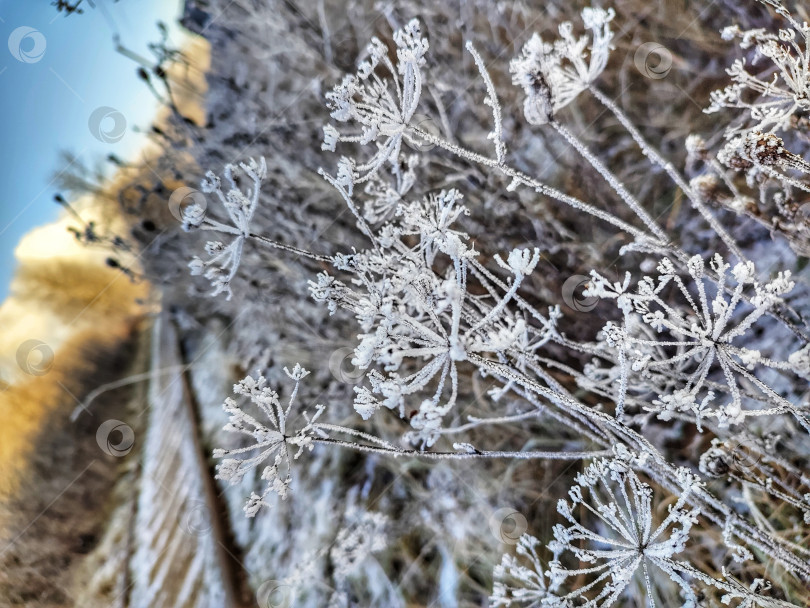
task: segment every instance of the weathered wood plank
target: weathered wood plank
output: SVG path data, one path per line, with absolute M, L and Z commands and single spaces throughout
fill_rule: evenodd
M 197 432 L 197 420 L 184 373 L 180 371 L 173 373 L 154 373 L 150 386 L 147 430 L 143 446 L 141 484 L 135 528 L 135 550 L 131 566 L 132 589 L 129 603 L 132 608 L 228 608 L 238 605 L 221 523 L 217 512 L 215 488 Z M 152 348 L 152 370 L 182 369 L 182 356 L 173 326 L 164 313 L 155 322 Z

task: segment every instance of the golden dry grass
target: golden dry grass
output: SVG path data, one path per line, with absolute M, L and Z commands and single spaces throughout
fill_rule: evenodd
M 72 395 L 81 395 L 85 388 L 79 385 L 78 379 L 92 372 L 95 365 L 90 359 L 91 352 L 110 351 L 129 337 L 134 326 L 145 310 L 138 302 L 146 296 L 147 285 L 132 283 L 119 272 L 101 265 L 91 254 L 84 258 L 69 255 L 66 259 L 55 258 L 47 262 L 38 260 L 22 263 L 15 280 L 14 302 L 7 302 L 3 308 L 4 322 L 15 323 L 13 315 L 24 312 L 24 317 L 16 319 L 16 337 L 23 335 L 43 341 L 53 352 L 53 366 L 43 375 L 30 375 L 19 369 L 6 374 L 13 379 L 0 395 L 0 459 L 4 464 L 0 471 L 0 497 L 13 491 L 31 453 L 36 448 L 38 432 L 57 409 L 76 405 Z M 4 339 L 2 354 L 7 366 L 16 364 L 18 343 L 12 339 Z

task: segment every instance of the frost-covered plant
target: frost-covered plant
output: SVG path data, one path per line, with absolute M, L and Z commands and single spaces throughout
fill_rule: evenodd
M 224 175 L 230 187 L 223 193 L 221 179 L 210 170 L 201 184 L 202 192 L 216 194 L 232 225 L 224 224 L 208 216 L 206 208 L 195 201 L 182 209 L 183 229 L 187 231 L 197 230 L 213 231 L 233 238 L 227 246 L 219 241 L 209 241 L 204 248 L 210 259 L 204 261 L 196 256 L 188 264 L 192 275 L 203 275 L 210 281 L 213 288 L 212 297 L 225 292 L 229 301 L 232 296 L 231 282 L 239 269 L 245 243 L 249 238 L 268 246 L 315 259 L 322 257 L 277 242 L 251 231 L 251 224 L 259 202 L 261 186 L 267 175 L 266 159 L 262 157 L 257 161 L 253 159 L 240 165 L 227 164 L 224 169 Z M 251 180 L 253 186 L 244 193 L 236 180 L 243 174 Z
M 350 507 L 346 514 L 346 521 L 337 534 L 329 553 L 329 558 L 333 568 L 336 587 L 329 600 L 329 608 L 347 608 L 353 605 L 349 589 L 349 579 L 359 571 L 365 562 L 385 549 L 388 544 L 386 530 L 388 518 L 381 513 L 368 511 Z
M 389 57 L 387 47 L 375 37 L 368 48 L 369 58 L 360 64 L 356 75 L 348 75 L 327 97 L 332 119 L 344 123 L 353 122 L 363 127 L 360 134 L 344 135 L 331 125 L 325 125 L 323 149 L 334 151 L 337 142 L 375 143 L 377 151 L 368 161 L 358 164 L 346 156 L 341 159 L 336 177 L 328 180 L 351 197 L 354 183 L 367 182 L 387 161 L 400 179 L 399 158 L 403 141 L 411 141 L 414 135 L 407 128 L 418 106 L 422 88 L 422 75 L 421 70 L 428 47 L 427 41 L 422 35 L 417 21 L 411 21 L 403 29 L 396 32 L 397 58 L 396 66 Z M 377 66 L 387 71 L 387 76 L 379 76 Z
M 810 251 L 810 210 L 804 193 L 810 192 L 807 178 L 810 173 L 810 166 L 798 149 L 806 141 L 810 108 L 810 25 L 796 18 L 779 0 L 762 0 L 763 4 L 772 8 L 785 25 L 775 32 L 762 28 L 744 30 L 735 25 L 723 29 L 723 37 L 728 40 L 739 39 L 739 47 L 749 52 L 750 58 L 737 59 L 728 70 L 733 82 L 723 89 L 712 93 L 712 103 L 706 111 L 712 113 L 724 113 L 737 108 L 744 111 L 725 130 L 726 144 L 716 154 L 716 159 L 705 147 L 698 154 L 709 166 L 712 175 L 700 178 L 707 197 L 747 215 L 785 235 L 794 250 L 805 257 Z M 747 195 L 722 166 L 744 175 L 747 186 L 759 191 L 759 197 Z M 718 192 L 714 180 L 719 178 L 729 187 L 731 197 Z
M 574 38 L 572 22 L 565 22 L 559 25 L 560 38 L 552 43 L 546 42 L 535 32 L 523 48 L 522 55 L 512 61 L 510 67 L 514 84 L 521 86 L 525 93 L 524 112 L 527 122 L 540 126 L 551 121 L 558 110 L 565 106 L 593 83 L 606 67 L 613 35 L 609 25 L 615 14 L 614 9 L 588 8 L 583 9 L 582 17 L 585 28 L 591 30 L 591 40 L 586 36 Z
M 681 494 L 661 522 L 654 522 L 653 489 L 640 480 L 626 459 L 599 459 L 576 477 L 576 485 L 569 490 L 570 502 L 560 499 L 558 510 L 568 524 L 554 526 L 554 540 L 548 545 L 555 555 L 548 572 L 552 588 L 556 593 L 565 584 L 584 576 L 587 580 L 560 596 L 560 602 L 546 601 L 547 605 L 568 605 L 572 601 L 580 601 L 582 606 L 603 607 L 613 606 L 625 591 L 637 572 L 642 576 L 650 607 L 658 605 L 654 588 L 656 577 L 653 566 L 679 585 L 688 605 L 696 605 L 696 595 L 682 575 L 683 567 L 672 557 L 684 551 L 692 525 L 696 523 L 698 510 L 685 508 L 689 496 L 697 482 L 695 477 L 685 469 L 680 470 Z M 567 568 L 559 558 L 571 553 L 580 563 L 587 564 L 584 568 Z M 585 526 L 579 521 L 583 517 L 594 521 Z M 588 514 L 579 514 L 583 508 Z
M 227 397 L 222 407 L 231 418 L 224 430 L 249 436 L 253 441 L 247 446 L 228 449 L 215 449 L 214 458 L 226 458 L 217 466 L 218 478 L 233 484 L 239 484 L 246 474 L 272 458 L 272 463 L 264 467 L 260 478 L 268 483 L 261 495 L 252 492 L 244 508 L 247 517 L 254 517 L 262 505 L 269 506 L 265 499 L 272 492 L 286 499 L 291 479 L 290 470 L 291 460 L 297 460 L 306 449 L 312 450 L 313 437 L 326 436 L 314 424 L 324 410 L 323 406 L 317 406 L 311 417 L 304 412 L 305 424 L 295 430 L 288 428 L 287 422 L 297 395 L 300 381 L 310 373 L 296 364 L 292 371 L 284 371 L 295 384 L 286 407 L 282 405 L 278 393 L 267 386 L 266 379 L 262 376 L 255 378 L 248 376 L 234 386 L 234 393 L 248 398 L 263 416 L 263 422 L 245 411 L 233 398 Z M 290 449 L 297 450 L 293 455 Z
M 230 164 L 226 166 L 224 174 L 230 186 L 226 193 L 222 191 L 221 180 L 212 172 L 208 172 L 206 180 L 201 183 L 203 192 L 216 194 L 233 225 L 229 226 L 207 217 L 205 208 L 195 202 L 183 209 L 183 229 L 188 230 L 195 228 L 215 231 L 233 236 L 233 240 L 226 246 L 219 241 L 207 242 L 206 253 L 211 257 L 205 262 L 196 256 L 189 264 L 192 274 L 197 275 L 204 274 L 214 287 L 213 296 L 226 292 L 229 300 L 232 295 L 230 284 L 239 267 L 245 240 L 250 237 L 250 225 L 258 204 L 261 184 L 268 172 L 264 158 L 258 162 L 252 159 L 247 164 L 243 163 L 238 167 Z M 245 194 L 237 186 L 236 180 L 241 169 L 253 181 L 253 188 Z
M 775 307 L 794 286 L 788 270 L 763 285 L 757 280 L 753 262 L 738 263 L 732 270 L 718 253 L 709 262 L 710 271 L 719 278 L 715 286 L 709 282 L 703 257 L 694 255 L 687 263 L 687 271 L 694 286 L 690 288 L 683 280 L 672 261 L 666 258 L 658 264 L 658 278 L 642 277 L 634 293 L 629 292 L 629 272 L 624 284 L 612 283 L 594 271 L 589 293 L 601 298 L 614 299 L 623 314 L 623 326 L 609 322 L 603 330 L 605 347 L 615 352 L 619 367 L 619 393 L 616 398 L 619 416 L 626 402 L 630 373 L 635 372 L 640 377 L 633 383 L 634 391 L 658 391 L 658 398 L 644 409 L 656 412 L 661 420 L 670 420 L 675 413 L 693 414 L 699 429 L 703 418 L 713 416 L 721 425 L 742 424 L 747 416 L 759 416 L 790 411 L 806 429 L 810 430 L 806 415 L 770 388 L 749 371 L 761 366 L 777 369 L 790 369 L 790 362 L 770 360 L 757 350 L 735 345 L 742 342 L 757 320 Z M 662 297 L 662 292 L 673 283 L 685 305 L 676 308 Z M 758 402 L 766 407 L 745 411 L 743 401 Z M 741 382 L 754 387 L 757 392 L 740 390 Z M 723 395 L 730 395 L 730 401 L 717 403 Z M 591 377 L 597 378 L 598 374 L 592 368 Z M 749 308 L 741 313 L 737 308 Z
M 384 514 L 353 510 L 347 513 L 348 524 L 339 531 L 330 552 L 330 559 L 339 578 L 346 578 L 357 568 L 360 563 L 374 553 L 381 551 L 386 545 L 385 527 L 387 523 L 387 519 Z
M 777 14 L 788 22 L 789 27 L 779 29 L 776 33 L 763 29 L 743 30 L 736 26 L 729 26 L 723 30 L 722 37 L 727 40 L 740 39 L 740 48 L 745 49 L 754 48 L 755 54 L 751 66 L 743 59 L 736 60 L 728 70 L 732 83 L 723 89 L 712 93 L 711 104 L 706 112 L 720 112 L 728 108 L 745 109 L 747 121 L 743 126 L 729 129 L 728 133 L 734 135 L 746 132 L 762 132 L 769 133 L 789 130 L 795 127 L 795 122 L 805 118 L 810 109 L 810 32 L 810 24 L 798 21 L 779 0 L 764 0 L 763 3 L 774 8 Z
M 473 356 L 506 350 L 516 341 L 538 340 L 537 345 L 548 337 L 529 330 L 522 319 L 505 314 L 505 307 L 538 262 L 540 252 L 521 249 L 513 250 L 505 261 L 496 256 L 497 263 L 511 275 L 511 285 L 492 305 L 467 293 L 470 266 L 476 267 L 476 251 L 466 244 L 469 236 L 453 228 L 453 223 L 466 212 L 458 192 L 452 190 L 430 195 L 424 200 L 398 205 L 395 220 L 380 226 L 377 248 L 335 258 L 335 268 L 352 275 L 351 285 L 324 273 L 312 285 L 314 297 L 328 303 L 332 312 L 341 306 L 355 313 L 363 331 L 352 362 L 363 370 L 374 361 L 383 367 L 385 374 L 375 370 L 368 375 L 372 388 L 356 387 L 355 409 L 367 420 L 382 404 L 405 417 L 405 399 L 431 391 L 410 419 L 414 430 L 410 437 L 428 447 L 438 439 L 442 418 L 454 407 L 458 394 L 458 364 Z M 405 375 L 400 373 L 403 364 L 419 361 L 416 371 Z M 437 377 L 436 388 L 428 388 Z M 449 384 L 449 396 L 443 396 Z
M 250 238 L 284 253 L 317 261 L 322 271 L 309 281 L 311 295 L 332 314 L 355 319 L 353 362 L 366 376 L 354 388 L 354 409 L 364 427 L 324 421 L 334 410 L 320 407 L 300 425 L 289 423 L 302 368 L 287 373 L 297 385 L 286 408 L 262 379 L 247 378 L 234 389 L 261 411 L 260 420 L 231 399 L 226 401 L 230 429 L 248 435 L 251 444 L 215 454 L 220 457 L 257 452 L 254 456 L 227 459 L 219 466 L 219 477 L 237 483 L 246 472 L 272 458 L 261 477 L 269 482 L 262 495 L 252 494 L 245 511 L 253 516 L 272 491 L 285 496 L 291 483 L 290 462 L 316 444 L 388 456 L 456 461 L 488 458 L 585 461 L 558 512 L 563 519 L 545 548 L 535 535 L 521 536 L 516 557 L 505 556 L 496 571 L 492 605 L 610 607 L 643 588 L 647 606 L 663 605 L 664 587 L 676 590 L 685 606 L 697 606 L 699 590 L 709 588 L 745 605 L 776 605 L 761 593 L 766 585 L 746 586 L 718 574 L 729 557 L 744 564 L 767 558 L 782 576 L 810 581 L 810 547 L 770 525 L 758 509 L 751 489 L 788 508 L 805 510 L 804 476 L 797 482 L 766 482 L 768 472 L 796 473 L 809 427 L 800 378 L 808 369 L 807 332 L 789 297 L 796 284 L 787 268 L 766 276 L 748 260 L 746 247 L 710 208 L 708 191 L 724 188 L 735 198 L 741 193 L 721 164 L 744 171 L 753 182 L 766 176 L 803 191 L 801 182 L 786 173 L 807 168 L 802 156 L 787 151 L 773 131 L 789 129 L 789 116 L 803 110 L 799 81 L 787 89 L 768 88 L 741 68 L 731 72 L 739 87 L 714 98 L 714 109 L 738 104 L 743 84 L 780 101 L 745 106 L 759 124 L 734 134 L 716 163 L 697 139 L 690 139 L 689 150 L 705 159 L 719 180 L 687 179 L 596 84 L 610 57 L 613 9 L 586 8 L 581 15 L 589 36 L 574 37 L 572 23 L 563 23 L 553 44 L 534 35 L 510 66 L 513 82 L 522 89 L 525 121 L 559 136 L 595 172 L 605 193 L 621 199 L 619 212 L 594 195 L 594 203 L 554 188 L 528 173 L 508 153 L 504 114 L 483 58 L 471 43 L 464 45 L 480 73 L 493 123 L 486 129 L 490 155 L 468 148 L 462 136 L 436 135 L 415 120 L 426 82 L 429 45 L 416 20 L 394 32 L 395 56 L 375 37 L 355 73 L 345 77 L 326 97 L 334 124 L 324 126 L 323 151 L 342 153 L 335 174 L 319 171 L 348 209 L 359 232 L 355 246 L 327 256 L 269 239 L 251 228 L 266 170 L 264 162 L 242 166 L 254 187 L 245 195 L 226 167 L 231 188 L 226 194 L 212 173 L 203 186 L 223 203 L 233 227 L 209 219 L 197 209 L 187 209 L 185 225 L 232 235 L 231 245 L 209 244 L 210 262 L 192 261 L 192 270 L 206 273 L 217 293 L 226 292 L 240 267 L 243 243 Z M 419 150 L 427 142 L 454 172 L 460 163 L 486 172 L 498 196 L 554 201 L 593 221 L 625 243 L 618 255 L 628 271 L 624 282 L 609 282 L 608 267 L 593 268 L 586 295 L 617 303 L 601 332 L 585 342 L 567 337 L 560 308 L 532 290 L 541 258 L 540 246 L 491 245 L 472 231 L 470 206 L 480 199 L 447 185 L 419 187 L 425 155 L 403 153 L 403 143 Z M 580 95 L 590 95 L 604 106 L 655 170 L 665 175 L 709 227 L 722 253 L 690 251 L 653 212 L 653 203 L 641 200 L 596 153 L 562 124 L 559 111 Z M 572 437 L 561 451 L 531 450 L 525 443 L 489 450 L 490 429 L 527 426 L 540 442 L 559 427 Z M 805 69 L 793 39 L 781 33 L 778 42 L 762 32 L 752 35 L 783 71 Z M 707 572 L 689 562 L 689 535 L 698 520 L 719 539 Z M 692 460 L 668 454 L 667 438 L 691 432 L 691 425 L 718 441 L 698 448 Z M 732 472 L 725 449 L 734 440 L 762 459 L 747 472 Z M 465 397 L 487 380 L 492 415 L 480 416 Z M 765 423 L 776 425 L 791 456 L 769 454 Z M 361 544 L 347 533 L 348 558 L 336 550 L 333 560 L 352 564 Z M 777 349 L 761 347 L 763 332 L 781 332 Z M 630 289 L 641 259 L 645 275 Z M 741 498 L 728 489 L 733 483 L 744 490 Z
M 549 592 L 548 585 L 539 553 L 541 546 L 541 541 L 529 534 L 524 534 L 519 538 L 516 548 L 516 555 L 504 554 L 500 563 L 495 568 L 493 573 L 494 581 L 490 604 L 491 608 L 504 608 L 510 606 L 524 606 L 530 608 L 537 608 L 543 605 L 545 600 L 551 597 Z

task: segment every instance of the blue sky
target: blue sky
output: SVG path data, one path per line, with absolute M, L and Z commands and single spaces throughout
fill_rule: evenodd
M 83 2 L 84 14 L 66 15 L 57 11 L 48 0 L 0 0 L 0 184 L 0 301 L 6 297 L 14 268 L 13 250 L 22 236 L 33 227 L 55 220 L 61 209 L 52 199 L 57 192 L 52 176 L 66 168 L 59 155 L 60 149 L 77 153 L 88 166 L 112 153 L 123 159 L 131 157 L 142 145 L 141 135 L 132 131 L 134 126 L 148 127 L 156 109 L 154 97 L 136 74 L 137 63 L 115 51 L 113 36 L 117 33 L 123 46 L 142 56 L 151 58 L 146 44 L 160 40 L 156 22 L 162 20 L 173 28 L 183 4 L 180 0 L 98 0 Z M 96 137 L 89 123 L 95 111 L 104 108 L 95 114 L 107 116 L 95 129 Z

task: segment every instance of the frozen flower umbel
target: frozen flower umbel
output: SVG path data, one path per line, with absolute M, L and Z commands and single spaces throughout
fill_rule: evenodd
M 263 415 L 266 424 L 245 411 L 233 398 L 226 398 L 222 408 L 231 416 L 224 430 L 245 435 L 251 439 L 250 445 L 238 448 L 214 450 L 214 458 L 226 458 L 217 467 L 217 477 L 232 484 L 240 484 L 246 473 L 272 458 L 272 464 L 265 466 L 260 478 L 268 483 L 261 494 L 252 492 L 244 508 L 246 515 L 253 518 L 262 506 L 270 506 L 265 499 L 272 492 L 286 499 L 291 480 L 290 469 L 291 459 L 298 459 L 305 449 L 312 449 L 314 437 L 325 437 L 313 424 L 323 411 L 323 406 L 318 406 L 311 418 L 304 414 L 306 424 L 294 431 L 287 426 L 287 421 L 298 391 L 299 383 L 309 372 L 296 364 L 292 371 L 285 368 L 285 372 L 295 384 L 286 407 L 282 405 L 276 392 L 268 387 L 264 376 L 254 377 L 248 376 L 234 386 L 234 394 L 246 397 Z M 292 457 L 290 447 L 298 448 Z
M 658 278 L 642 277 L 634 294 L 629 291 L 629 274 L 623 284 L 611 283 L 594 271 L 588 294 L 615 300 L 624 316 L 623 327 L 609 322 L 603 331 L 604 345 L 616 354 L 620 379 L 617 397 L 617 415 L 621 416 L 626 402 L 630 373 L 637 373 L 636 390 L 653 390 L 660 394 L 646 409 L 656 412 L 661 420 L 668 420 L 679 413 L 693 415 L 699 427 L 703 418 L 714 417 L 722 425 L 740 424 L 748 417 L 791 412 L 806 429 L 810 429 L 806 414 L 769 388 L 752 371 L 760 367 L 788 370 L 789 362 L 774 360 L 738 343 L 761 317 L 783 301 L 783 296 L 794 288 L 789 271 L 780 272 L 767 283 L 758 281 L 753 262 L 739 263 L 732 268 L 718 253 L 711 258 L 707 269 L 702 257 L 694 256 L 686 262 L 686 272 L 691 278 L 692 287 L 680 277 L 681 272 L 670 259 L 664 259 L 658 264 Z M 686 306 L 675 308 L 663 295 L 668 285 L 672 287 Z M 708 279 L 709 270 L 720 278 L 712 293 Z M 592 367 L 591 378 L 598 380 L 598 370 Z M 731 399 L 717 404 L 721 393 Z M 757 392 L 742 389 L 740 385 L 755 387 Z M 745 402 L 758 405 L 754 408 L 743 408 Z
M 203 191 L 217 196 L 232 223 L 230 226 L 207 217 L 199 206 L 194 204 L 184 210 L 184 228 L 189 229 L 213 230 L 233 237 L 228 246 L 218 241 L 207 242 L 206 249 L 209 259 L 204 261 L 197 257 L 193 258 L 189 265 L 192 275 L 204 275 L 211 283 L 214 296 L 224 292 L 229 300 L 232 296 L 231 282 L 239 267 L 245 240 L 250 236 L 250 225 L 258 205 L 261 183 L 266 178 L 267 170 L 265 159 L 261 158 L 258 162 L 252 159 L 247 163 L 241 163 L 237 166 L 229 164 L 225 167 L 224 175 L 230 187 L 223 193 L 220 177 L 209 171 L 202 183 Z M 244 194 L 237 185 L 236 178 L 242 172 L 253 182 L 253 187 Z
M 377 143 L 377 151 L 369 161 L 358 164 L 345 157 L 341 158 L 334 182 L 351 196 L 354 184 L 369 180 L 387 161 L 401 179 L 398 167 L 403 140 L 410 141 L 413 136 L 407 128 L 418 106 L 422 87 L 421 69 L 425 62 L 424 57 L 428 50 L 428 40 L 421 35 L 419 22 L 414 19 L 395 33 L 394 40 L 397 46 L 395 66 L 389 57 L 387 47 L 375 37 L 367 49 L 368 58 L 359 65 L 356 75 L 348 75 L 327 96 L 332 118 L 340 123 L 353 123 L 363 128 L 359 135 L 342 133 L 332 125 L 325 126 L 323 149 L 334 151 L 337 142 Z
M 400 203 L 393 221 L 381 225 L 375 249 L 356 251 L 352 256 L 335 256 L 335 269 L 351 276 L 351 286 L 325 274 L 310 285 L 314 298 L 354 312 L 363 330 L 352 363 L 362 369 L 378 364 L 383 371 L 373 369 L 367 376 L 370 386 L 356 386 L 355 410 L 367 420 L 382 406 L 396 410 L 404 419 L 408 410 L 412 429 L 407 438 L 429 448 L 440 437 L 443 418 L 454 408 L 458 395 L 458 364 L 473 355 L 507 350 L 518 340 L 545 339 L 540 330 L 531 330 L 524 321 L 508 311 L 507 305 L 512 301 L 525 278 L 532 273 L 539 260 L 539 250 L 517 249 L 510 251 L 506 261 L 496 256 L 496 261 L 510 276 L 510 285 L 499 295 L 493 288 L 491 301 L 470 297 L 466 290 L 471 266 L 476 264 L 476 252 L 468 243 L 468 236 L 454 225 L 467 212 L 456 189 L 430 194 L 422 200 Z
M 696 478 L 683 469 L 680 476 L 683 491 L 659 524 L 654 521 L 653 489 L 641 480 L 631 468 L 634 461 L 619 458 L 597 460 L 576 477 L 576 484 L 569 491 L 570 502 L 560 499 L 557 510 L 567 523 L 554 525 L 554 539 L 548 546 L 555 555 L 547 573 L 558 599 L 545 602 L 548 606 L 582 605 L 597 608 L 607 608 L 617 602 L 638 571 L 641 575 L 647 590 L 647 600 L 653 608 L 656 604 L 653 588 L 656 578 L 652 566 L 679 585 L 684 597 L 695 605 L 696 595 L 682 573 L 682 567 L 672 558 L 685 549 L 692 525 L 697 521 L 697 510 L 685 508 L 689 495 L 697 486 Z M 565 553 L 571 553 L 586 567 L 569 569 L 560 561 Z M 587 582 L 565 589 L 565 585 L 585 576 Z
M 588 8 L 582 10 L 582 19 L 585 27 L 591 31 L 591 40 L 586 36 L 574 38 L 572 22 L 564 22 L 559 27 L 560 38 L 551 43 L 544 41 L 536 32 L 525 45 L 521 56 L 514 59 L 510 65 L 514 84 L 521 86 L 526 94 L 523 113 L 530 124 L 540 125 L 551 121 L 558 110 L 564 107 L 589 86 L 603 71 L 607 63 L 613 35 L 609 25 L 615 14 L 614 9 Z
M 518 541 L 516 549 L 516 555 L 504 554 L 501 563 L 494 568 L 493 575 L 494 580 L 490 603 L 491 608 L 507 608 L 517 606 L 524 606 L 529 608 L 542 606 L 543 600 L 551 601 L 552 597 L 548 590 L 548 586 L 538 551 L 540 547 L 540 540 L 528 534 L 523 534 Z

